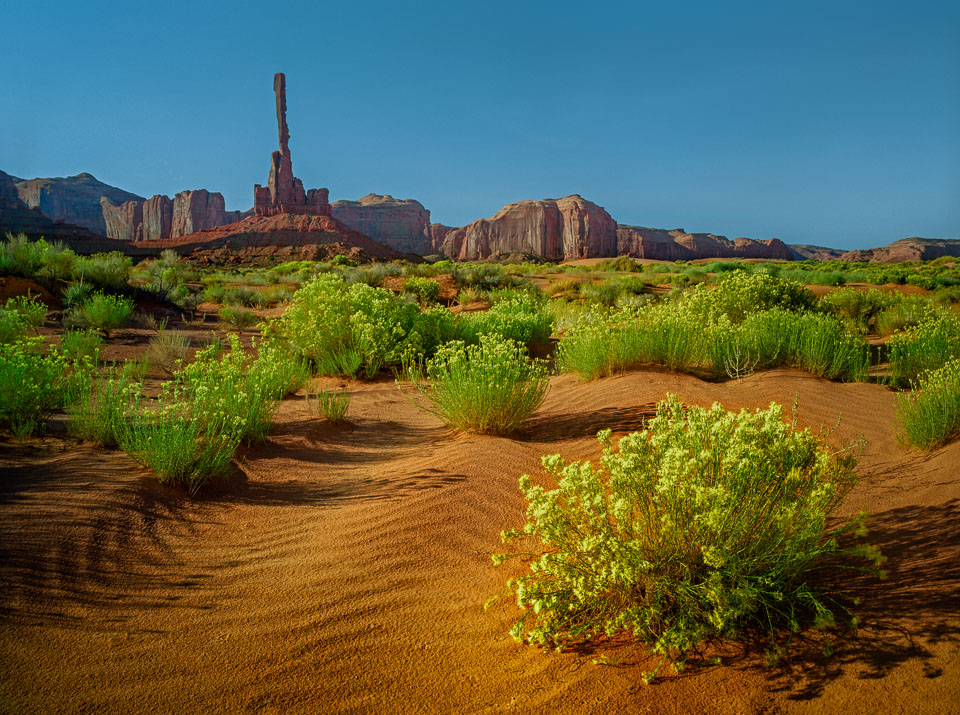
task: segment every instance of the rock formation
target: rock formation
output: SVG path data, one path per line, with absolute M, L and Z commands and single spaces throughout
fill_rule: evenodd
M 172 200 L 164 195 L 156 195 L 145 201 L 128 201 L 116 207 L 107 197 L 101 197 L 101 207 L 106 225 L 107 237 L 132 241 L 159 240 L 176 237 L 236 222 L 245 215 L 239 211 L 226 211 L 222 194 L 201 189 L 179 192 Z
M 820 261 L 837 260 L 846 252 L 843 250 L 820 246 L 804 244 L 788 244 L 788 247 L 793 255 L 794 260 L 802 261 L 805 260 L 815 260 Z
M 885 262 L 889 263 L 909 261 L 932 260 L 945 256 L 960 256 L 960 240 L 950 239 L 933 239 L 912 237 L 899 240 L 881 248 L 849 251 L 840 255 L 839 260 L 854 262 Z
M 33 239 L 42 238 L 52 241 L 62 242 L 78 253 L 85 254 L 115 251 L 120 251 L 133 255 L 150 255 L 156 251 L 139 251 L 126 242 L 112 240 L 95 234 L 85 227 L 52 220 L 38 208 L 31 208 L 20 199 L 17 186 L 9 175 L 0 170 L 0 238 L 9 233 L 17 234 L 22 233 Z
M 349 227 L 400 252 L 428 255 L 434 252 L 430 226 L 430 212 L 420 202 L 410 199 L 396 199 L 388 195 L 379 195 L 371 193 L 355 201 L 340 200 L 331 204 L 331 216 Z
M 184 255 L 190 255 L 219 263 L 233 263 L 251 260 L 257 261 L 272 258 L 284 260 L 303 259 L 318 260 L 341 254 L 360 260 L 389 260 L 412 257 L 400 253 L 342 224 L 332 217 L 301 214 L 282 213 L 271 216 L 250 216 L 234 223 L 166 240 L 142 242 L 139 246 L 156 250 L 171 248 Z
M 617 254 L 633 257 L 667 261 L 709 258 L 753 258 L 779 260 L 793 260 L 793 255 L 788 247 L 780 239 L 760 240 L 744 238 L 729 239 L 725 237 L 707 233 L 691 234 L 681 229 L 667 230 L 621 225 L 617 229 Z
M 603 208 L 576 195 L 557 199 L 546 199 L 539 201 L 520 201 L 506 205 L 491 218 L 478 220 L 465 227 L 442 231 L 443 237 L 436 250 L 449 258 L 461 260 L 476 260 L 509 253 L 525 253 L 556 261 L 584 258 L 614 256 L 617 250 L 617 227 L 615 222 Z
M 267 186 L 254 185 L 254 211 L 256 216 L 270 216 L 283 213 L 330 216 L 329 193 L 327 189 L 315 189 L 305 192 L 301 180 L 293 176 L 289 142 L 290 137 L 286 119 L 285 75 L 281 72 L 274 75 L 274 85 L 280 149 L 271 154 L 271 166 Z
M 109 185 L 99 181 L 89 173 L 82 173 L 72 177 L 39 178 L 22 181 L 17 184 L 18 195 L 22 201 L 32 208 L 38 208 L 48 217 L 54 220 L 83 226 L 100 235 L 107 235 L 107 229 L 100 201 L 105 196 L 116 206 L 128 201 L 144 201 L 143 197 Z

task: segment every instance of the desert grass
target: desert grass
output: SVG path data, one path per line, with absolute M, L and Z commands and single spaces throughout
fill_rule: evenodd
M 901 442 L 922 450 L 929 450 L 942 445 L 955 437 L 960 429 L 960 359 L 954 359 L 936 370 L 926 373 L 915 382 L 913 391 L 899 395 L 897 413 L 901 428 Z

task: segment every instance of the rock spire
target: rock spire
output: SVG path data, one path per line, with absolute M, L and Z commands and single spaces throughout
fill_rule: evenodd
M 267 186 L 254 185 L 254 208 L 256 216 L 270 216 L 283 213 L 331 216 L 328 188 L 305 191 L 301 180 L 293 176 L 292 163 L 289 147 L 289 131 L 286 119 L 286 93 L 285 76 L 282 72 L 274 75 L 274 86 L 280 150 L 272 152 L 270 173 Z

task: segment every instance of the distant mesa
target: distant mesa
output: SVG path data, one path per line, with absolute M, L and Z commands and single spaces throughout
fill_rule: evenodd
M 682 228 L 670 230 L 621 225 L 617 228 L 618 254 L 637 258 L 667 261 L 713 258 L 744 258 L 778 260 L 793 260 L 793 254 L 788 246 L 779 239 L 760 240 L 745 238 L 730 239 L 709 233 L 688 233 Z
M 168 239 L 235 222 L 251 213 L 225 210 L 225 202 L 221 193 L 200 189 L 180 192 L 172 199 L 164 195 L 156 195 L 146 200 L 128 201 L 116 206 L 107 196 L 101 197 L 100 203 L 108 237 L 136 242 Z
M 279 150 L 272 153 L 268 185 L 264 187 L 258 184 L 254 186 L 254 212 L 256 216 L 270 216 L 283 213 L 327 216 L 331 215 L 328 189 L 315 189 L 305 192 L 302 181 L 293 175 L 289 143 L 290 136 L 286 119 L 286 90 L 285 75 L 277 72 L 274 76 L 274 88 L 279 139 Z

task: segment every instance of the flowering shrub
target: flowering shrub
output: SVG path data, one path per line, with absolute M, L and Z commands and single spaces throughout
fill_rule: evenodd
M 91 376 L 83 382 L 78 392 L 78 397 L 69 408 L 70 420 L 68 427 L 70 434 L 79 439 L 93 442 L 108 448 L 116 447 L 119 443 L 119 436 L 123 433 L 128 404 L 135 387 L 128 376 L 124 374 L 123 369 L 113 366 L 102 379 L 96 380 Z
M 436 281 L 428 278 L 413 276 L 405 280 L 403 284 L 403 291 L 416 297 L 419 303 L 426 305 L 434 303 L 439 295 L 441 288 L 440 284 Z
M 893 384 L 903 386 L 907 385 L 924 373 L 939 368 L 947 361 L 960 356 L 960 319 L 954 314 L 946 313 L 923 321 L 917 325 L 896 333 L 890 339 L 888 345 L 888 358 L 890 366 L 890 379 Z
M 960 431 L 960 359 L 953 359 L 937 369 L 925 373 L 913 385 L 913 393 L 899 395 L 897 410 L 902 429 L 901 440 L 921 449 L 931 449 L 946 443 Z
M 865 534 L 865 513 L 836 527 L 827 527 L 827 518 L 854 483 L 855 458 L 848 449 L 835 453 L 816 435 L 783 422 L 781 407 L 773 403 L 767 410 L 727 412 L 717 403 L 710 408 L 684 407 L 674 394 L 661 403 L 645 431 L 625 436 L 614 448 L 609 429 L 598 435 L 604 451 L 599 468 L 588 462 L 566 463 L 559 455 L 545 456 L 541 463 L 557 485 L 552 490 L 534 484 L 529 476 L 520 477 L 520 489 L 528 501 L 526 525 L 502 535 L 505 542 L 524 540 L 523 552 L 494 556 L 495 562 L 535 552 L 528 572 L 506 584 L 524 612 L 510 633 L 518 640 L 561 647 L 626 631 L 666 658 L 679 658 L 707 638 L 736 636 L 749 629 L 797 631 L 806 621 L 822 627 L 833 623 L 838 602 L 808 583 L 813 571 L 853 557 L 866 557 L 879 567 L 884 559 L 874 547 L 840 547 L 838 539 L 843 533 Z
M 733 323 L 743 320 L 747 314 L 772 308 L 783 308 L 789 310 L 807 310 L 817 302 L 812 290 L 797 281 L 776 277 L 764 272 L 750 273 L 743 271 L 734 271 L 720 275 L 713 290 L 699 285 L 682 299 L 686 309 L 699 315 L 713 319 L 720 315 L 726 315 Z
M 42 338 L 19 340 L 0 349 L 0 421 L 8 423 L 11 432 L 20 440 L 42 429 L 48 416 L 68 403 L 76 393 L 81 369 L 73 369 L 61 353 L 50 347 L 45 353 Z
M 496 302 L 486 311 L 461 314 L 458 324 L 459 337 L 466 342 L 477 343 L 482 335 L 495 334 L 528 346 L 532 343 L 545 343 L 549 338 L 553 329 L 553 317 L 540 300 L 528 292 L 515 292 L 514 294 Z
M 418 382 L 418 388 L 430 403 L 429 410 L 455 428 L 480 433 L 508 433 L 517 430 L 525 420 L 534 413 L 544 399 L 549 383 L 547 372 L 541 361 L 531 360 L 522 344 L 493 334 L 480 336 L 479 345 L 468 345 L 460 341 L 452 341 L 440 347 L 426 365 L 426 374 L 429 384 Z
M 108 337 L 110 332 L 126 323 L 132 316 L 134 308 L 133 300 L 122 296 L 99 293 L 94 293 L 84 304 L 70 312 L 68 322 L 84 327 L 88 327 L 98 330 Z
M 43 324 L 48 309 L 45 304 L 29 296 L 18 296 L 16 297 L 8 298 L 4 307 L 4 312 L 11 312 L 18 313 L 26 322 L 30 326 L 36 328 Z

